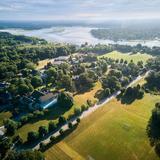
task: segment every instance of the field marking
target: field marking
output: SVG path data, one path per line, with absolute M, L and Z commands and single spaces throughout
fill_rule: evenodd
M 78 153 L 66 144 L 66 143 L 62 141 L 58 143 L 57 146 L 66 154 L 73 160 L 85 160 L 85 158 L 83 157 Z

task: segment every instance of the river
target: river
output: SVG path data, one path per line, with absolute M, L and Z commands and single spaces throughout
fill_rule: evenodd
M 86 43 L 84 42 L 88 42 L 90 44 L 99 44 L 97 43 L 106 44 L 115 44 L 115 43 L 123 45 L 127 44 L 128 45 L 132 45 L 130 46 L 136 45 L 139 43 L 143 45 L 145 45 L 149 47 L 158 46 L 160 47 L 160 42 L 159 40 L 145 41 L 140 40 L 130 41 L 121 41 L 115 42 L 111 40 L 101 40 L 94 37 L 92 35 L 90 32 L 92 29 L 96 29 L 97 28 L 85 27 L 79 27 L 76 26 L 72 27 L 55 27 L 40 29 L 33 30 L 15 29 L 1 29 L 0 31 L 7 32 L 18 35 L 35 36 L 33 37 L 43 38 L 50 42 L 67 43 L 75 44 L 80 45 Z

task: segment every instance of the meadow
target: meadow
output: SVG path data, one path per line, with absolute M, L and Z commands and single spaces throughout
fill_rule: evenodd
M 111 52 L 100 56 L 98 57 L 100 58 L 106 57 L 108 58 L 117 59 L 121 60 L 119 59 L 127 60 L 129 62 L 132 60 L 136 63 L 141 60 L 141 62 L 142 60 L 145 64 L 147 60 L 151 58 L 152 58 L 152 56 L 148 54 L 136 53 L 137 54 L 124 53 L 116 51 Z
M 78 128 L 61 142 L 66 145 L 75 152 L 79 154 L 83 159 L 95 159 L 107 160 L 105 159 L 114 160 L 124 160 L 124 156 L 126 160 L 157 160 L 160 158 L 156 154 L 154 150 L 151 146 L 146 132 L 146 128 L 148 123 L 149 117 L 150 119 L 152 109 L 153 109 L 156 102 L 159 102 L 160 96 L 153 95 L 149 94 L 145 94 L 143 99 L 134 101 L 131 105 L 125 105 L 115 99 L 93 113 L 89 116 L 82 120 Z M 58 160 L 59 154 L 61 150 L 59 143 L 54 146 L 45 152 L 45 155 L 47 155 L 46 159 L 49 160 L 53 153 L 56 147 L 57 154 L 52 159 Z M 69 153 L 63 147 L 63 152 L 69 156 Z M 61 160 L 66 159 L 62 157 Z

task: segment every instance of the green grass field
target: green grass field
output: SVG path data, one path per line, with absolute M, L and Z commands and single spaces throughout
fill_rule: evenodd
M 153 148 L 150 145 L 149 140 L 146 133 L 146 128 L 149 119 L 151 115 L 151 111 L 154 106 L 156 102 L 160 101 L 160 96 L 151 95 L 146 93 L 142 100 L 138 100 L 134 101 L 131 105 L 124 105 L 120 102 L 115 99 L 93 113 L 88 117 L 82 120 L 78 128 L 74 132 L 64 139 L 63 143 L 65 143 L 71 149 L 77 153 L 85 159 L 106 160 L 106 159 L 113 160 L 157 160 L 159 159 L 155 153 Z M 52 153 L 59 144 L 57 144 L 44 153 L 47 155 L 47 160 L 50 160 L 49 157 L 52 157 Z M 55 157 L 59 157 L 58 151 Z M 66 159 L 62 157 L 61 160 Z M 58 149 L 61 150 L 61 148 Z
M 0 126 L 4 125 L 3 124 L 3 120 L 11 117 L 12 116 L 11 112 L 7 111 L 9 112 L 2 111 L 4 112 L 0 112 Z
M 141 60 L 142 61 L 145 63 L 149 58 L 152 58 L 152 56 L 148 54 L 143 54 L 139 53 L 135 54 L 127 54 L 126 52 L 126 54 L 116 51 L 111 52 L 100 56 L 99 57 L 99 58 L 106 57 L 114 59 L 123 59 L 128 61 L 129 62 L 132 60 L 136 63 Z

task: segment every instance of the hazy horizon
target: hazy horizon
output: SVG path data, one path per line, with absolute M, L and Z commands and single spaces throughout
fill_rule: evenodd
M 62 21 L 83 21 L 91 23 L 96 22 L 101 22 L 111 20 L 127 20 L 158 19 L 160 18 L 160 1 L 158 0 L 150 1 L 152 0 L 141 0 L 137 1 L 127 0 L 98 0 L 100 1 L 92 0 L 87 0 L 83 1 L 79 0 L 58 0 L 60 1 L 52 0 L 37 0 L 39 1 L 33 0 L 2 0 L 0 3 L 0 20 L 5 20 L 28 21 L 57 21 L 55 20 Z

